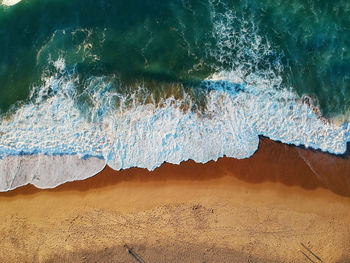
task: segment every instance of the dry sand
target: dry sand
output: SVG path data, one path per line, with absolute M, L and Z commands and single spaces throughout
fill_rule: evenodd
M 13 191 L 0 194 L 0 262 L 334 262 L 345 263 L 350 261 L 350 157 L 337 157 L 327 154 L 284 145 L 263 138 L 258 152 L 251 159 L 239 160 L 225 158 L 206 164 L 196 164 L 191 161 L 176 165 L 165 164 L 153 172 L 135 168 L 124 171 L 116 172 L 107 167 L 101 174 L 84 181 L 69 183 L 51 190 L 39 190 L 31 186 L 22 187 Z

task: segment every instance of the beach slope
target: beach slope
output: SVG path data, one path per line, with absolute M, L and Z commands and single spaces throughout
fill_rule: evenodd
M 7 262 L 340 262 L 350 262 L 350 201 L 348 187 L 339 179 L 350 170 L 349 159 L 284 145 L 263 138 L 258 152 L 251 159 L 239 160 L 225 158 L 205 164 L 197 164 L 191 161 L 177 165 L 165 164 L 153 171 L 135 168 L 117 172 L 107 167 L 98 175 L 87 180 L 68 183 L 53 189 L 39 190 L 32 186 L 26 186 L 0 195 L 0 262 Z

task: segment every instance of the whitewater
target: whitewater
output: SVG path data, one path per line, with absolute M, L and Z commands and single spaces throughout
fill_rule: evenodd
M 79 75 L 74 68 L 67 66 L 64 57 L 50 62 L 55 71 L 42 73 L 42 80 L 40 84 L 32 87 L 28 101 L 19 104 L 0 118 L 0 191 L 8 191 L 27 184 L 32 184 L 39 188 L 51 188 L 69 181 L 82 180 L 97 174 L 107 165 L 116 170 L 138 167 L 153 170 L 165 162 L 177 164 L 190 159 L 196 162 L 205 163 L 225 156 L 239 159 L 251 157 L 259 147 L 259 136 L 265 136 L 273 140 L 289 144 L 298 145 L 335 154 L 344 154 L 350 138 L 350 127 L 347 121 L 323 118 L 313 98 L 306 96 L 300 96 L 290 87 L 283 86 L 281 74 L 284 70 L 279 60 L 266 62 L 274 51 L 270 43 L 262 38 L 252 22 L 237 19 L 232 12 L 216 13 L 214 6 L 212 12 L 213 34 L 217 40 L 215 47 L 207 47 L 207 56 L 215 58 L 218 63 L 213 68 L 213 73 L 200 82 L 201 93 L 205 96 L 205 105 L 202 110 L 197 108 L 190 96 L 180 84 L 181 99 L 171 95 L 160 100 L 153 99 L 153 94 L 141 83 L 128 94 L 117 92 L 111 80 L 113 76 L 91 76 L 84 84 L 84 93 L 78 92 Z M 89 106 L 82 105 L 80 101 L 81 96 L 89 97 Z M 240 31 L 235 30 L 232 25 L 241 23 Z M 151 102 L 143 100 L 146 93 Z M 264 69 L 260 68 L 260 64 L 269 64 Z M 84 42 L 84 49 L 91 46 Z M 220 63 L 227 66 L 217 67 Z
M 68 181 L 84 179 L 93 175 L 102 170 L 106 164 L 116 170 L 138 167 L 152 170 L 166 162 L 176 164 L 189 159 L 203 163 L 225 156 L 241 159 L 250 157 L 258 149 L 259 134 L 287 144 L 301 145 L 340 155 L 346 151 L 346 144 L 350 139 L 350 128 L 347 122 L 341 123 L 322 118 L 315 107 L 307 100 L 300 98 L 291 91 L 274 89 L 268 81 L 262 80 L 253 86 L 245 83 L 238 72 L 220 72 L 205 80 L 203 84 L 207 88 L 206 109 L 202 111 L 192 111 L 190 107 L 181 107 L 186 103 L 186 96 L 181 100 L 170 97 L 157 104 L 144 104 L 136 100 L 130 104 L 113 107 L 112 103 L 117 95 L 122 102 L 121 95 L 108 92 L 109 83 L 100 77 L 91 79 L 92 90 L 90 95 L 95 104 L 90 113 L 96 120 L 88 122 L 75 103 L 74 75 L 65 71 L 64 60 L 56 62 L 58 74 L 48 77 L 36 93 L 38 97 L 33 102 L 23 105 L 10 116 L 1 120 L 0 127 L 0 169 L 2 176 L 0 180 L 0 190 L 4 192 L 29 183 L 41 188 L 51 188 Z M 55 95 L 47 96 L 49 89 Z

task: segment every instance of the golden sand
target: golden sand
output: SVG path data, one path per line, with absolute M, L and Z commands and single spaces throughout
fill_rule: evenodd
M 116 172 L 107 167 L 99 175 L 84 181 L 68 183 L 51 190 L 39 190 L 31 186 L 23 187 L 7 193 L 0 194 L 0 262 L 343 262 L 350 262 L 350 161 L 348 157 L 337 157 L 327 154 L 284 145 L 263 138 L 258 152 L 251 159 L 239 160 L 225 158 L 205 164 L 197 164 L 191 161 L 177 165 L 165 164 L 152 172 L 135 168 Z

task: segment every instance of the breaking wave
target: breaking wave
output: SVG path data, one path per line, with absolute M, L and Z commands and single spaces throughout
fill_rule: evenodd
M 125 98 L 121 94 L 110 92 L 110 83 L 102 77 L 91 78 L 90 83 L 93 88 L 89 94 L 94 105 L 87 114 L 78 107 L 75 86 L 76 78 L 65 70 L 63 61 L 57 61 L 56 66 L 59 71 L 56 75 L 46 78 L 44 83 L 35 93 L 36 99 L 22 106 L 11 115 L 1 121 L 0 130 L 0 154 L 4 157 L 0 162 L 0 167 L 8 177 L 15 177 L 13 166 L 8 164 L 9 156 L 21 156 L 23 162 L 33 162 L 31 155 L 54 156 L 62 161 L 50 162 L 56 165 L 49 170 L 54 171 L 59 167 L 66 167 L 67 172 L 51 176 L 52 180 L 45 179 L 41 170 L 27 164 L 23 170 L 33 178 L 26 179 L 26 183 L 32 183 L 41 187 L 53 187 L 57 185 L 57 179 L 60 183 L 78 178 L 77 170 L 66 164 L 67 160 L 61 155 L 77 156 L 84 160 L 91 160 L 99 162 L 95 169 L 84 168 L 86 177 L 94 175 L 106 164 L 116 170 L 132 167 L 140 167 L 152 170 L 166 162 L 177 164 L 188 159 L 204 163 L 224 156 L 238 158 L 248 158 L 258 149 L 259 134 L 286 143 L 305 146 L 337 154 L 346 152 L 346 144 L 350 137 L 350 129 L 347 123 L 341 124 L 322 118 L 310 101 L 301 98 L 291 91 L 274 89 L 269 82 L 263 79 L 250 86 L 244 82 L 239 72 L 220 72 L 203 81 L 202 86 L 206 91 L 206 106 L 204 110 L 194 110 L 183 105 L 192 103 L 186 94 L 182 100 L 171 97 L 163 99 L 159 104 L 144 103 L 137 100 L 136 93 Z M 3 192 L 23 183 L 13 184 L 14 178 L 7 178 L 0 187 Z M 35 173 L 40 175 L 41 180 L 35 179 Z M 119 104 L 114 103 L 118 97 Z
M 189 159 L 203 163 L 225 156 L 241 159 L 251 157 L 258 148 L 260 135 L 285 143 L 304 146 L 340 155 L 346 151 L 346 145 L 350 138 L 350 127 L 348 123 L 323 118 L 311 97 L 301 97 L 289 87 L 283 86 L 281 74 L 284 70 L 280 58 L 281 54 L 276 53 L 270 43 L 260 36 L 252 21 L 239 19 L 230 10 L 219 14 L 215 11 L 220 2 L 212 1 L 213 35 L 217 42 L 213 45 L 205 46 L 207 57 L 216 61 L 211 66 L 213 73 L 196 86 L 204 98 L 203 107 L 199 107 L 182 84 L 177 84 L 177 90 L 182 96 L 169 95 L 157 100 L 146 84 L 139 83 L 127 92 L 122 92 L 115 88 L 114 75 L 91 76 L 82 83 L 76 70 L 72 67 L 67 66 L 64 57 L 50 63 L 55 71 L 43 74 L 41 84 L 33 88 L 28 102 L 24 103 L 0 119 L 0 173 L 5 176 L 0 177 L 0 191 L 6 191 L 30 183 L 42 188 L 51 188 L 68 181 L 79 180 L 95 175 L 107 165 L 116 170 L 137 167 L 153 170 L 165 162 L 176 164 Z

